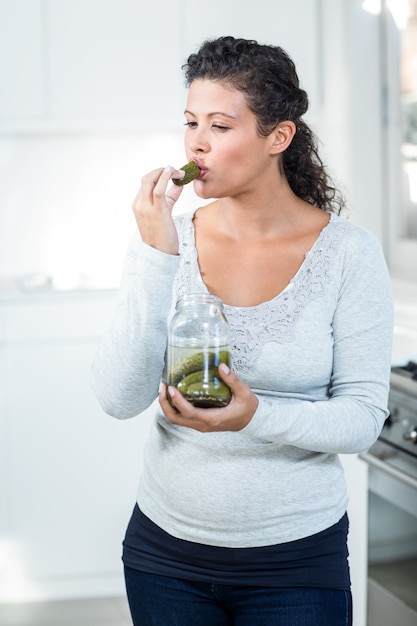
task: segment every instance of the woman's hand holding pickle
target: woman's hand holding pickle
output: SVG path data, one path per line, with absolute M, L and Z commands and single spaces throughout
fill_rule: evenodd
M 182 191 L 183 187 L 172 184 L 168 190 L 168 186 L 174 176 L 181 177 L 181 171 L 169 166 L 164 169 L 153 170 L 142 178 L 142 184 L 133 202 L 132 207 L 143 242 L 163 252 L 174 255 L 178 255 L 178 238 L 172 215 L 172 210 Z

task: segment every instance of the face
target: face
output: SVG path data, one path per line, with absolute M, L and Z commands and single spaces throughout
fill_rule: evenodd
M 203 198 L 218 198 L 228 196 L 235 196 L 253 191 L 257 185 L 265 183 L 267 176 L 276 176 L 278 170 L 275 158 L 271 156 L 272 137 L 259 137 L 257 130 L 257 118 L 248 107 L 244 95 L 236 89 L 224 84 L 204 79 L 199 79 L 191 82 L 185 111 L 186 123 L 185 146 L 188 160 L 195 160 L 201 170 L 199 178 L 193 182 L 196 194 Z

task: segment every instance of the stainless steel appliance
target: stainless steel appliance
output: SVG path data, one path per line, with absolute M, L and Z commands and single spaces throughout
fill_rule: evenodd
M 367 626 L 417 626 L 417 363 L 411 362 L 405 365 L 392 367 L 389 401 L 390 414 L 375 445 L 360 457 L 369 464 L 368 577 L 368 617 Z

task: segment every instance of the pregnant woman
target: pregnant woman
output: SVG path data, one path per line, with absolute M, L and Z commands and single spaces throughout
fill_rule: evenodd
M 185 160 L 195 163 L 194 192 L 206 202 L 189 212 L 172 212 L 186 186 L 171 183 L 187 173 L 170 165 L 145 174 L 133 205 L 137 228 L 127 256 L 114 321 L 97 352 L 92 368 L 92 385 L 104 411 L 120 419 L 139 417 L 159 397 L 159 404 L 150 431 L 137 498 L 123 544 L 126 587 L 135 626 L 345 626 L 351 624 L 351 599 L 347 544 L 347 493 L 339 454 L 364 452 L 377 438 L 387 415 L 392 329 L 392 301 L 390 283 L 381 247 L 374 235 L 341 217 L 344 202 L 319 157 L 316 138 L 303 118 L 309 106 L 306 92 L 301 88 L 294 63 L 282 48 L 228 36 L 204 42 L 183 66 L 189 93 L 185 107 Z M 220 375 L 233 394 L 225 408 L 195 408 L 178 390 L 161 383 L 166 362 L 167 333 L 178 299 L 187 294 L 212 294 L 221 298 L 231 330 L 232 366 L 219 365 Z

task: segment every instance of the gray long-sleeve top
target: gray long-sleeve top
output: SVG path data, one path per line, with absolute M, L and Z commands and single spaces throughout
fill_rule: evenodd
M 172 536 L 209 545 L 244 547 L 268 545 L 294 540 L 320 531 L 337 522 L 347 508 L 347 492 L 338 454 L 365 451 L 377 438 L 386 417 L 392 342 L 393 308 L 390 280 L 379 241 L 373 234 L 333 214 L 287 288 L 271 300 L 254 307 L 224 307 L 232 332 L 232 361 L 234 370 L 260 398 L 258 407 L 250 423 L 239 432 L 205 433 L 170 424 L 160 410 L 156 412 L 145 451 L 144 467 L 138 490 L 138 505 L 147 516 Z M 168 327 L 178 297 L 186 293 L 208 293 L 199 272 L 192 212 L 175 217 L 180 241 L 180 255 L 168 255 L 145 245 L 136 234 L 128 252 L 113 324 L 98 350 L 92 369 L 92 386 L 105 412 L 120 419 L 138 416 L 156 399 L 164 365 Z

